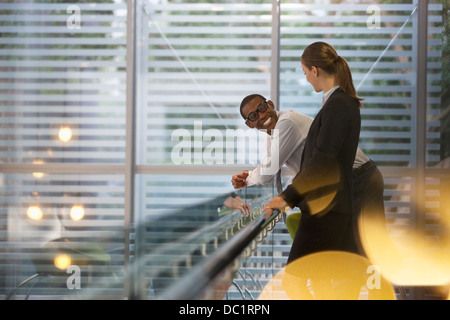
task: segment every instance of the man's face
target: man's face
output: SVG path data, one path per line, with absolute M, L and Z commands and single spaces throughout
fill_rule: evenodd
M 277 122 L 278 118 L 274 108 L 273 104 L 270 100 L 266 102 L 260 98 L 258 97 L 253 99 L 243 107 L 242 112 L 244 119 L 247 119 L 246 124 L 251 128 L 255 128 L 259 130 L 267 130 L 267 133 L 270 134 L 274 128 Z M 253 122 L 248 118 L 252 113 L 257 116 Z

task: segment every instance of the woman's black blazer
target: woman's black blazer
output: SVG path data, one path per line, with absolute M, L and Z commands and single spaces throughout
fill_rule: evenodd
M 310 128 L 303 151 L 301 167 L 293 181 L 281 195 L 291 207 L 299 206 L 305 212 L 313 214 L 326 212 L 331 210 L 350 215 L 352 211 L 352 168 L 359 140 L 360 128 L 361 123 L 359 102 L 339 88 L 332 93 L 315 118 Z

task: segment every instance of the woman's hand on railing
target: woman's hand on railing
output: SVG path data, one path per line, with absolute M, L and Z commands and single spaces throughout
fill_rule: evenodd
M 274 210 L 280 210 L 281 212 L 285 212 L 285 209 L 288 205 L 286 201 L 280 196 L 276 196 L 276 197 L 272 199 L 269 203 L 266 204 L 262 210 L 262 213 L 265 213 L 265 219 L 269 218 L 272 214 Z

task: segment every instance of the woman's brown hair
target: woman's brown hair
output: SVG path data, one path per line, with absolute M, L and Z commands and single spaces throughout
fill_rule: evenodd
M 360 106 L 363 99 L 359 97 L 353 84 L 352 75 L 350 69 L 346 60 L 338 55 L 335 49 L 327 43 L 323 42 L 315 42 L 308 46 L 304 51 L 301 57 L 301 61 L 309 70 L 314 66 L 322 69 L 329 74 L 334 75 L 337 83 L 341 89 L 356 100 Z

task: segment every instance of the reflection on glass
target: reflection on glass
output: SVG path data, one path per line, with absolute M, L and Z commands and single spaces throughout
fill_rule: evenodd
M 65 270 L 72 264 L 70 255 L 65 254 L 58 254 L 54 259 L 54 263 L 55 267 L 61 270 Z
M 70 218 L 75 221 L 83 219 L 84 215 L 85 215 L 85 211 L 83 206 L 81 205 L 73 205 L 70 211 Z
M 62 142 L 67 142 L 71 140 L 72 136 L 72 131 L 70 127 L 68 126 L 63 126 L 59 129 L 58 136 L 59 140 Z
M 128 297 L 147 299 L 171 296 L 176 285 L 189 278 L 196 269 L 209 261 L 219 249 L 240 234 L 258 218 L 264 203 L 274 195 L 273 185 L 252 187 L 211 197 L 203 201 L 159 214 L 150 214 L 135 224 L 130 233 L 131 245 L 129 255 L 125 257 L 124 224 L 110 215 L 114 209 L 108 210 L 108 201 L 96 208 L 90 208 L 89 219 L 86 219 L 85 204 L 77 203 L 67 207 L 75 181 L 78 189 L 87 191 L 94 180 L 85 177 L 64 175 L 62 186 L 57 187 L 58 175 L 47 174 L 48 181 L 39 180 L 39 202 L 22 209 L 27 214 L 22 216 L 9 215 L 9 238 L 16 241 L 8 243 L 17 258 L 9 261 L 8 267 L 12 273 L 7 275 L 3 290 L 7 299 L 45 298 L 121 299 Z M 239 264 L 231 263 L 231 269 L 226 268 L 219 276 L 220 281 L 213 287 L 209 297 L 222 299 L 230 286 Z M 48 207 L 46 200 L 54 196 L 62 202 Z M 124 289 L 136 282 L 133 291 L 140 292 L 136 297 Z M 106 187 L 103 194 L 97 194 L 97 202 L 106 196 Z M 80 288 L 75 290 L 68 287 L 79 284 Z M 130 260 L 130 266 L 126 267 L 123 260 Z M 118 201 L 112 196 L 106 199 L 112 202 Z M 49 181 L 56 185 L 49 189 Z M 248 254 L 247 249 L 242 254 Z
M 200 265 L 213 254 L 223 245 L 229 241 L 254 220 L 258 216 L 263 205 L 273 194 L 273 186 L 254 186 L 240 191 L 227 193 L 198 204 L 189 206 L 157 218 L 149 220 L 141 230 L 141 247 L 143 253 L 139 265 L 149 278 L 148 292 L 151 298 L 163 297 L 170 298 L 172 288 L 176 287 L 195 267 Z M 231 284 L 230 274 L 236 274 L 236 269 L 225 272 L 220 279 L 219 284 L 211 294 L 216 298 L 222 297 Z
M 27 211 L 27 215 L 30 219 L 35 220 L 41 220 L 43 216 L 43 213 L 41 209 L 38 205 L 33 205 L 29 207 L 28 207 Z

